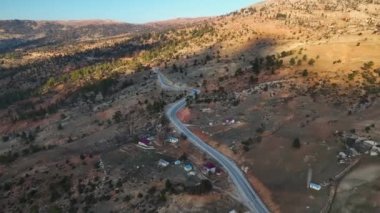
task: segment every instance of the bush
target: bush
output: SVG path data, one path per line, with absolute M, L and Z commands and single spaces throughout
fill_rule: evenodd
M 235 72 L 235 76 L 238 76 L 243 74 L 243 72 L 242 68 L 238 68 Z
M 172 188 L 172 184 L 170 180 L 168 178 L 165 183 L 165 189 L 166 191 L 170 191 Z
M 249 84 L 254 84 L 258 82 L 258 78 L 257 77 L 255 78 L 254 76 L 250 76 L 249 80 Z
M 131 196 L 130 195 L 126 195 L 123 200 L 125 202 L 127 202 L 131 200 Z
M 370 62 L 364 63 L 362 68 L 363 70 L 367 70 L 371 69 L 374 65 L 374 62 L 372 61 L 368 61 Z
M 187 136 L 183 133 L 182 132 L 180 136 L 182 140 L 187 140 Z
M 198 185 L 194 186 L 186 187 L 186 191 L 191 194 L 196 194 L 198 195 L 207 193 L 211 191 L 213 187 L 211 182 L 209 180 L 205 179 L 200 181 L 202 182 Z
M 90 195 L 86 195 L 85 200 L 84 198 L 85 203 L 89 205 L 90 204 L 96 204 L 97 203 L 97 199 L 95 198 L 94 194 L 88 194 Z
M 147 194 L 153 195 L 156 191 L 156 187 L 155 186 L 151 186 L 153 187 L 149 188 L 147 192 L 149 193 Z
M 308 75 L 308 70 L 306 68 L 304 71 L 303 69 L 302 75 L 303 77 L 307 77 Z
M 161 191 L 159 198 L 160 201 L 165 202 L 167 201 L 166 194 L 162 192 Z
M 296 62 L 294 58 L 291 58 L 289 62 L 289 64 L 293 66 L 293 64 L 294 66 Z
M 308 58 L 307 55 L 304 55 L 303 58 L 304 61 L 307 61 Z
M 283 58 L 294 54 L 294 51 L 282 51 L 280 57 Z
M 50 207 L 48 210 L 49 213 L 61 213 L 62 211 L 62 209 L 61 208 L 57 206 L 52 206 L 54 207 Z
M 13 153 L 9 151 L 10 152 L 5 153 L 1 155 L 0 156 L 0 164 L 8 164 L 16 160 L 19 156 L 19 154 L 17 153 Z
M 30 209 L 30 213 L 38 213 L 39 211 L 39 206 L 37 205 L 33 205 Z
M 113 116 L 113 119 L 116 123 L 120 123 L 122 120 L 122 116 L 123 116 L 121 112 L 122 111 L 116 111 Z
M 63 112 L 61 115 L 61 119 L 63 119 L 67 118 L 67 117 Z
M 277 13 L 276 18 L 278 20 L 285 20 L 287 17 L 287 15 L 282 13 Z
M 313 65 L 315 64 L 315 60 L 314 59 L 310 59 L 308 63 L 308 64 L 312 66 Z
M 256 133 L 261 134 L 265 132 L 265 127 L 266 126 L 262 125 L 256 129 Z
M 3 136 L 2 137 L 2 141 L 5 142 L 9 141 L 9 136 L 5 135 Z
M 149 111 L 148 112 L 152 114 L 161 112 L 164 108 L 166 104 L 165 101 L 161 100 L 158 101 L 154 101 L 153 104 L 149 103 L 147 104 L 147 108 L 145 108 Z
M 299 138 L 295 138 L 293 141 L 293 145 L 292 143 L 293 148 L 300 149 L 301 147 L 300 139 Z
M 80 159 L 83 160 L 86 158 L 84 154 L 80 154 Z
M 261 143 L 262 140 L 262 136 L 259 135 L 254 138 L 254 142 L 259 143 Z
M 169 121 L 166 116 L 161 116 L 161 117 L 160 121 L 161 125 L 165 126 L 169 124 Z
M 187 154 L 185 153 L 183 153 L 179 158 L 180 161 L 185 161 L 189 158 L 187 158 Z
M 12 183 L 10 182 L 5 182 L 5 184 L 4 182 L 2 186 L 3 190 L 8 191 L 12 188 Z

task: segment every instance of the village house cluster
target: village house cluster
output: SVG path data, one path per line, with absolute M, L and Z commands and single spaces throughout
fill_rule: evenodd
M 345 150 L 338 153 L 338 162 L 340 163 L 344 163 L 351 158 L 354 157 L 364 154 L 367 154 L 371 156 L 379 156 L 380 154 L 380 143 L 369 139 L 364 137 L 361 137 L 355 134 L 345 133 L 342 134 L 343 141 L 346 146 Z
M 190 161 L 185 161 L 177 160 L 170 162 L 168 160 L 160 159 L 158 162 L 158 166 L 162 168 L 165 168 L 171 165 L 172 164 L 175 166 L 182 166 L 184 170 L 189 176 L 193 176 L 197 174 L 195 170 L 196 170 L 192 163 L 188 162 Z M 208 161 L 202 165 L 202 167 L 200 170 L 204 176 L 205 175 L 209 176 L 215 174 L 219 176 L 222 174 L 222 170 L 218 167 L 212 162 Z
M 186 160 L 176 159 L 178 160 L 172 161 L 166 160 L 161 158 L 158 162 L 158 166 L 162 168 L 166 168 L 172 164 L 175 166 L 182 166 L 184 170 L 189 176 L 193 176 L 197 174 L 194 167 L 192 163 Z M 200 172 L 204 175 L 221 175 L 223 171 L 219 168 L 213 163 L 209 161 L 203 164 L 200 170 Z M 146 135 L 141 137 L 140 137 L 137 142 L 137 147 L 141 148 L 146 150 L 155 149 L 153 145 L 155 141 L 155 136 Z M 176 145 L 179 143 L 179 138 L 176 137 L 172 135 L 170 135 L 165 138 L 164 142 L 167 143 L 171 144 Z
M 145 149 L 155 149 L 153 145 L 153 144 L 155 141 L 155 137 L 153 136 L 143 136 L 142 138 L 141 136 L 137 142 L 137 146 L 140 148 Z M 179 138 L 172 136 L 168 136 L 165 140 L 165 142 L 176 145 L 177 144 L 179 143 Z

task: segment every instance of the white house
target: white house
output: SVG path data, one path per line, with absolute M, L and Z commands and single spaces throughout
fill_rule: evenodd
M 309 186 L 309 188 L 313 189 L 317 191 L 320 191 L 322 187 L 321 186 L 321 185 L 314 183 L 310 183 Z
M 377 151 L 373 150 L 370 151 L 370 156 L 378 156 L 379 154 Z
M 151 145 L 150 141 L 144 138 L 143 138 L 138 141 L 138 145 L 145 147 L 149 147 Z
M 169 137 L 165 140 L 170 143 L 175 144 L 179 142 L 179 139 L 175 137 L 171 137 L 173 136 Z
M 377 142 L 369 140 L 365 140 L 364 143 L 366 143 L 372 146 L 376 146 L 377 144 Z
M 162 167 L 167 167 L 169 164 L 170 163 L 162 159 L 160 159 L 158 163 L 159 166 Z
M 346 157 L 347 159 L 347 154 L 343 152 L 339 152 L 338 156 L 341 158 L 345 159 Z
M 191 164 L 190 163 L 186 163 L 184 166 L 184 170 L 187 172 L 191 171 L 193 168 Z
M 217 168 L 216 165 L 210 162 L 208 162 L 204 164 L 202 170 L 203 173 L 207 175 L 209 174 L 213 174 L 215 173 Z

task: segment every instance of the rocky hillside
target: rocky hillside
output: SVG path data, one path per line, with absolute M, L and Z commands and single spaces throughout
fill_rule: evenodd
M 340 142 L 341 132 L 351 132 L 367 138 L 380 139 L 378 101 L 380 90 L 380 5 L 378 0 L 269 0 L 222 16 L 187 20 L 177 20 L 137 25 L 101 21 L 69 22 L 0 21 L 0 134 L 3 140 L 0 144 L 0 184 L 1 194 L 5 196 L 0 206 L 7 211 L 19 211 L 21 207 L 45 210 L 52 208 L 95 210 L 100 206 L 106 209 L 111 206 L 116 210 L 128 208 L 138 212 L 192 209 L 194 201 L 199 211 L 228 211 L 232 208 L 244 210 L 235 199 L 234 191 L 225 181 L 227 176 L 211 177 L 216 186 L 211 194 L 199 196 L 184 194 L 187 184 L 196 184 L 197 179 L 193 180 L 176 167 L 166 170 L 157 167 L 158 159 L 186 159 L 199 166 L 209 160 L 183 139 L 177 147 L 166 144 L 164 138 L 173 133 L 163 115 L 164 106 L 183 95 L 159 90 L 151 68 L 158 67 L 169 79 L 200 88 L 202 92 L 197 100 L 191 101 L 182 116 L 195 133 L 235 161 L 243 168 L 253 186 L 273 212 L 304 212 L 308 209 L 316 212 L 328 207 L 329 194 L 340 181 L 332 179 L 359 157 L 365 165 L 379 160 L 348 154 L 343 164 L 337 164 L 336 153 L 348 152 Z M 307 172 L 311 166 L 316 181 L 324 183 L 324 191 L 314 192 L 304 188 Z M 154 135 L 157 140 L 153 145 L 158 151 L 140 150 L 135 144 L 141 136 Z M 377 208 L 372 201 L 379 193 L 372 189 L 367 202 L 362 200 L 350 208 L 354 212 L 363 205 L 372 210 Z M 339 206 L 348 202 L 345 196 L 339 196 Z M 36 190 L 46 180 L 51 184 Z M 367 185 L 364 190 L 376 185 L 376 181 Z M 173 179 L 173 185 L 164 178 Z
M 134 35 L 149 32 L 167 30 L 194 24 L 199 22 L 203 19 L 180 19 L 166 22 L 156 22 L 145 24 L 133 24 L 111 21 L 96 20 L 78 21 L 42 21 L 20 20 L 8 20 L 0 21 L 0 52 L 4 52 L 9 51 L 15 48 L 27 47 L 28 46 L 34 47 L 59 43 L 89 40 L 122 35 Z

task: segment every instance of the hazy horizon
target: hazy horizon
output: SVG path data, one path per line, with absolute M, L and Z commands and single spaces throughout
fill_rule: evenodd
M 88 0 L 79 1 L 71 0 L 64 1 L 52 0 L 37 0 L 33 1 L 19 0 L 5 0 L 2 4 L 0 11 L 0 20 L 24 20 L 47 21 L 75 21 L 98 20 L 106 20 L 138 24 L 176 19 L 181 18 L 192 18 L 222 15 L 230 12 L 250 5 L 259 2 L 258 0 L 238 0 L 234 1 L 224 0 L 220 1 L 216 0 L 198 0 L 186 1 L 164 0 L 159 1 L 149 0 L 132 0 L 128 1 L 114 0 L 107 1 L 99 0 L 90 1 Z

